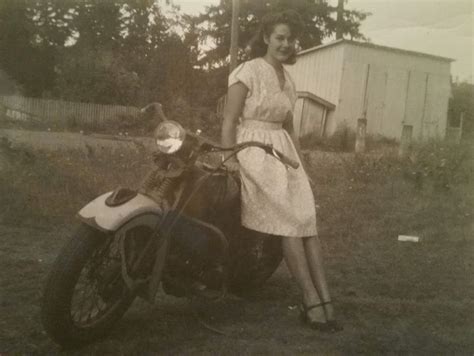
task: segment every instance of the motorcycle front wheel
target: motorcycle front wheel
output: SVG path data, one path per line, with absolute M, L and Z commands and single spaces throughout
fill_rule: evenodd
M 122 278 L 120 250 L 117 234 L 107 234 L 97 230 L 85 224 L 81 224 L 58 256 L 49 275 L 44 291 L 42 309 L 42 323 L 49 336 L 60 345 L 65 348 L 70 348 L 89 343 L 104 336 L 129 308 L 135 297 L 126 286 Z

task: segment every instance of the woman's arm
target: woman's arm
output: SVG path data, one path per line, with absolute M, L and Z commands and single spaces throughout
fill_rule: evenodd
M 248 92 L 248 88 L 242 82 L 237 82 L 229 87 L 227 96 L 227 100 L 226 105 L 224 111 L 222 129 L 221 133 L 222 137 L 222 145 L 225 147 L 231 147 L 235 145 L 236 141 L 236 128 L 244 106 L 246 97 Z M 230 159 L 235 161 L 235 159 Z

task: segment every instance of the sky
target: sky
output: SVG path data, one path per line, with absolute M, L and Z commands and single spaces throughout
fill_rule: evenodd
M 454 79 L 473 82 L 474 62 L 473 54 L 474 50 L 473 34 L 474 30 L 473 0 L 347 0 L 345 8 L 363 10 L 373 13 L 362 23 L 361 32 L 375 44 L 427 53 L 455 59 L 450 70 Z M 173 0 L 176 4 L 180 5 L 183 12 L 194 14 L 204 11 L 205 7 L 219 2 L 219 0 Z M 338 0 L 328 0 L 332 5 L 336 5 Z

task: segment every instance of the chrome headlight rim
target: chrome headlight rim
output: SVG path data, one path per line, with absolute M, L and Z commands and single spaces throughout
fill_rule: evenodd
M 160 152 L 167 154 L 171 154 L 175 153 L 179 151 L 183 145 L 186 136 L 186 132 L 182 125 L 175 121 L 171 120 L 166 120 L 158 125 L 154 133 L 154 140 L 157 147 Z

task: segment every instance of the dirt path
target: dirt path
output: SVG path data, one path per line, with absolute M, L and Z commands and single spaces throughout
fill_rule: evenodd
M 56 151 L 67 149 L 82 151 L 86 153 L 91 149 L 98 150 L 108 150 L 113 151 L 117 149 L 137 149 L 142 147 L 153 148 L 153 139 L 146 137 L 130 137 L 109 135 L 93 134 L 87 134 L 63 132 L 55 132 L 35 131 L 11 129 L 0 129 L 0 139 L 5 138 L 17 146 L 25 146 L 29 148 L 33 147 L 36 150 Z

